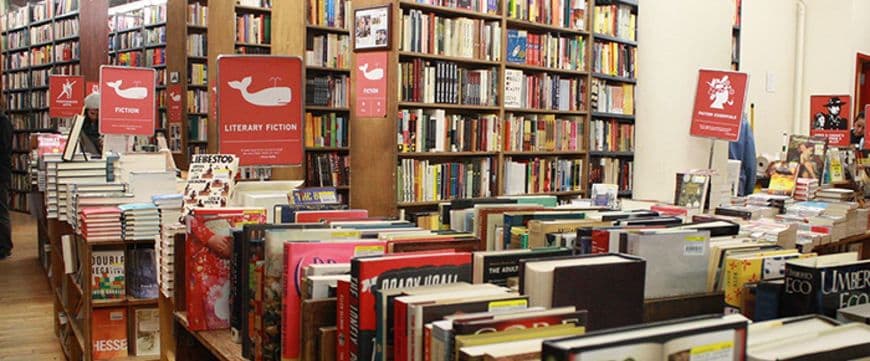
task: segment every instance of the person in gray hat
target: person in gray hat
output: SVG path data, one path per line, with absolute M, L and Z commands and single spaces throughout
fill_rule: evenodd
M 84 151 L 91 154 L 102 155 L 102 138 L 99 132 L 99 116 L 100 94 L 95 92 L 88 95 L 85 99 L 85 120 L 82 129 L 80 140 L 81 146 Z

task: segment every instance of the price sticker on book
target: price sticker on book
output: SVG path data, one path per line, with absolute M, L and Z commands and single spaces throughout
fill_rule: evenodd
M 504 301 L 494 301 L 489 303 L 488 308 L 488 312 L 506 312 L 524 310 L 528 308 L 528 300 L 506 300 Z
M 369 245 L 365 246 L 356 246 L 354 249 L 354 257 L 364 257 L 368 256 L 381 255 L 385 253 L 385 247 L 381 245 Z
M 733 359 L 734 345 L 733 341 L 725 341 L 691 348 L 689 353 L 690 357 L 689 359 L 694 361 L 715 360 L 728 360 Z
M 705 255 L 705 237 L 701 236 L 685 236 L 684 251 L 684 256 L 701 256 Z

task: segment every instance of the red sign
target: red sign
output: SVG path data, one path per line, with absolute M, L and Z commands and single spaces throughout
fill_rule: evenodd
M 127 67 L 101 66 L 100 75 L 100 134 L 143 135 L 149 136 L 154 134 L 155 114 L 156 116 L 155 90 L 156 74 L 154 69 Z
M 83 76 L 55 75 L 51 75 L 49 81 L 49 113 L 50 117 L 59 118 L 71 118 L 78 114 L 81 114 L 84 103 L 85 80 Z
M 99 93 L 100 89 L 98 83 L 90 81 L 86 81 L 86 87 L 85 89 L 87 94 L 88 95 L 92 93 Z
M 169 123 L 182 123 L 183 114 L 183 90 L 181 84 L 171 84 L 167 86 L 167 116 Z
M 303 63 L 299 57 L 249 56 L 219 56 L 217 64 L 217 109 L 219 132 L 219 152 L 223 154 L 234 154 L 239 158 L 241 166 L 266 165 L 301 165 L 303 160 L 302 124 L 303 114 Z
M 356 57 L 355 84 L 355 111 L 357 116 L 362 117 L 386 117 L 387 65 L 388 56 L 386 52 L 371 52 L 369 53 L 356 53 Z
M 748 75 L 744 73 L 729 71 L 708 70 L 702 69 L 699 74 L 691 123 L 690 134 L 694 136 L 732 141 L 737 141 L 739 138 L 748 80 Z
M 847 147 L 850 143 L 850 117 L 851 99 L 849 95 L 812 95 L 810 102 L 810 135 L 814 136 L 818 135 L 827 137 L 829 147 Z
M 865 118 L 863 119 L 865 120 L 864 125 L 864 143 L 863 148 L 866 149 L 870 149 L 870 127 L 867 126 L 866 119 L 867 116 L 870 115 L 870 104 L 866 105 L 865 104 L 864 114 Z

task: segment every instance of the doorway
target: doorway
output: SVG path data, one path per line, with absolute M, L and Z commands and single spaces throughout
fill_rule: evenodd
M 855 85 L 855 108 L 853 114 L 857 115 L 858 113 L 863 111 L 866 105 L 870 104 L 870 55 L 858 53 L 856 62 Z

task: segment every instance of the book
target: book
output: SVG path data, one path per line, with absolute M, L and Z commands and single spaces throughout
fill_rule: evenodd
M 854 252 L 834 254 L 802 259 L 793 259 L 785 262 L 785 289 L 782 299 L 781 313 L 785 316 L 790 316 L 811 313 L 818 313 L 834 318 L 838 309 L 870 302 L 870 260 L 858 260 L 858 254 Z
M 96 308 L 91 311 L 91 326 L 92 356 L 94 360 L 109 360 L 117 358 L 123 358 L 128 356 L 127 313 L 127 308 L 117 307 L 119 308 Z
M 124 299 L 126 294 L 125 261 L 125 254 L 124 250 L 91 251 L 91 297 L 95 300 L 103 300 Z
M 211 154 L 196 154 L 191 156 L 187 183 L 184 189 L 184 215 L 188 214 L 193 208 L 200 207 L 212 208 L 228 206 L 228 198 L 234 185 L 236 176 L 238 172 L 238 159 L 233 155 Z
M 160 354 L 160 320 L 158 308 L 138 308 L 134 309 L 133 334 L 132 339 L 135 339 L 134 352 L 135 356 L 151 356 Z
M 337 306 L 335 298 L 329 298 L 318 300 L 303 300 L 299 308 L 301 316 L 299 339 L 301 343 L 300 352 L 300 359 L 305 360 L 317 360 L 318 352 L 320 347 L 317 332 L 322 326 L 336 326 L 336 308 Z
M 246 224 L 266 223 L 266 213 L 264 209 L 242 208 L 225 208 L 217 209 L 195 208 L 187 218 L 189 232 L 186 244 L 185 261 L 185 269 L 200 271 L 191 273 L 185 283 L 189 327 L 193 330 L 204 330 L 229 328 L 230 298 L 230 260 L 232 256 L 232 229 L 237 229 Z
M 572 254 L 571 250 L 566 248 L 543 248 L 539 249 L 526 249 L 499 251 L 473 252 L 473 281 L 475 284 L 482 283 L 488 283 L 503 286 L 507 286 L 510 278 L 518 277 L 519 271 L 519 267 L 522 260 L 527 259 L 538 259 L 552 257 L 567 256 Z
M 644 282 L 647 263 L 643 259 L 621 254 L 601 254 L 596 255 L 572 256 L 538 260 L 521 260 L 520 293 L 529 295 L 530 305 L 538 307 L 558 307 L 573 306 L 579 310 L 587 310 L 589 314 L 587 327 L 590 331 L 641 323 L 643 318 Z M 608 312 L 617 308 L 620 312 Z
M 747 350 L 747 359 L 755 361 L 782 360 L 853 360 L 865 358 L 870 351 L 870 326 L 858 323 L 852 323 L 820 331 L 804 333 L 800 335 L 758 345 Z
M 676 296 L 682 296 L 705 292 L 709 260 L 709 232 L 705 231 L 679 230 L 669 230 L 665 231 L 643 231 L 629 234 L 625 252 L 645 259 L 647 268 L 644 294 L 646 298 L 658 298 Z
M 351 359 L 371 359 L 374 352 L 374 344 L 376 327 L 374 293 L 376 291 L 400 287 L 445 284 L 460 282 L 469 282 L 471 278 L 471 255 L 467 253 L 424 253 L 395 256 L 389 256 L 369 258 L 357 258 L 351 261 L 351 275 L 349 305 L 350 315 L 348 331 L 350 336 L 349 353 Z
M 743 253 L 727 256 L 723 267 L 723 279 L 722 283 L 724 291 L 726 307 L 730 307 L 739 310 L 744 302 L 743 286 L 748 283 L 783 277 L 786 263 L 790 259 L 801 257 L 797 250 L 787 250 Z
M 674 204 L 678 206 L 685 207 L 696 210 L 700 213 L 705 207 L 708 188 L 709 187 L 710 177 L 707 175 L 687 173 L 677 173 L 676 178 L 676 182 Z
M 158 294 L 157 273 L 156 268 L 157 264 L 154 249 L 148 248 L 136 248 L 129 250 L 129 253 L 127 261 L 127 296 L 142 299 L 152 299 L 157 298 Z

